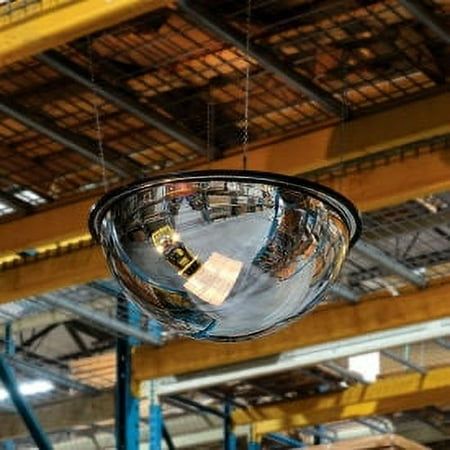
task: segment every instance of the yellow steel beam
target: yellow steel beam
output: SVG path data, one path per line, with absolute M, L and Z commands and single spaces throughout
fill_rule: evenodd
M 450 189 L 450 164 L 446 163 L 448 156 L 448 149 L 396 161 L 385 166 L 378 166 L 328 182 L 328 184 L 354 200 L 361 209 L 369 210 L 393 204 L 419 196 Z M 89 248 L 81 251 L 81 255 L 77 256 L 78 250 L 64 256 L 29 264 L 0 272 L 0 303 L 13 300 L 78 283 L 91 281 L 97 278 L 108 277 L 108 272 L 100 252 L 97 248 Z M 17 249 L 33 247 L 47 237 L 68 238 L 72 232 L 78 232 L 83 228 L 91 201 L 85 201 L 72 205 L 66 206 L 0 225 L 0 245 Z
M 384 165 L 363 169 L 357 172 L 340 177 L 322 181 L 324 184 L 340 192 L 352 200 L 362 212 L 366 212 L 398 204 L 415 198 L 446 191 L 450 189 L 450 166 L 449 147 L 442 150 L 398 159 Z
M 450 125 L 448 118 L 448 112 L 450 108 L 450 94 L 446 93 L 410 103 L 378 113 L 359 118 L 342 125 L 333 126 L 292 139 L 282 140 L 273 144 L 263 146 L 249 153 L 247 162 L 249 169 L 296 175 L 395 147 L 449 133 Z M 238 154 L 204 166 L 221 169 L 242 169 L 242 155 Z
M 384 434 L 382 435 L 374 435 L 367 437 L 345 440 L 319 445 L 314 445 L 314 450 L 370 450 L 391 449 L 414 450 L 430 450 L 430 448 L 405 438 L 402 436 L 391 434 Z
M 272 335 L 253 341 L 237 343 L 232 345 L 184 340 L 172 341 L 162 348 L 144 346 L 137 348 L 133 358 L 133 377 L 138 381 L 171 375 L 177 375 L 245 361 L 277 354 L 302 347 L 320 344 L 373 332 L 386 330 L 450 316 L 450 283 L 394 298 L 390 297 L 363 301 L 355 305 L 338 305 L 319 308 L 303 319 Z
M 8 252 L 34 248 L 44 245 L 58 243 L 67 239 L 75 239 L 84 235 L 88 232 L 87 227 L 87 219 L 90 209 L 97 198 L 89 198 L 89 199 L 51 209 L 12 221 L 0 224 L 0 256 Z
M 450 396 L 450 366 L 431 370 L 425 375 L 413 373 L 382 379 L 370 385 L 356 385 L 342 392 L 319 396 L 303 400 L 283 402 L 234 412 L 233 418 L 235 425 L 253 424 L 254 432 L 258 435 L 312 425 L 373 415 L 388 414 L 431 406 L 439 406 L 447 403 Z
M 235 424 L 255 422 L 256 430 L 262 434 L 269 430 L 283 430 L 295 426 L 302 426 L 315 423 L 323 423 L 366 414 L 380 414 L 388 409 L 392 413 L 434 405 L 438 406 L 449 398 L 450 385 L 448 381 L 450 376 L 450 366 L 430 371 L 424 378 L 417 374 L 392 377 L 379 381 L 369 386 L 358 386 L 350 388 L 342 393 L 323 396 L 316 396 L 307 400 L 278 404 L 279 408 L 273 405 L 250 410 L 237 410 L 233 417 Z M 55 431 L 88 424 L 107 423 L 113 419 L 114 411 L 114 392 L 107 391 L 96 396 L 81 396 L 51 404 L 36 407 L 36 413 L 44 429 L 48 431 Z M 26 429 L 19 417 L 15 414 L 5 413 L 0 415 L 0 440 L 15 439 L 26 436 Z M 147 402 L 143 401 L 142 417 L 146 416 Z M 342 450 L 347 450 L 353 447 L 342 444 Z
M 101 29 L 106 28 L 148 12 L 171 5 L 173 1 L 163 0 L 44 0 L 33 2 L 19 0 L 15 2 L 7 2 L 0 7 L 0 67 L 28 57 L 46 50 L 63 44 L 80 37 Z
M 248 153 L 250 169 L 295 175 L 345 160 L 391 148 L 396 145 L 450 133 L 450 124 L 447 113 L 450 109 L 450 94 L 445 94 L 356 120 L 344 126 L 332 127 L 301 136 L 263 146 Z M 355 201 L 362 210 L 368 210 L 397 203 L 417 196 L 450 189 L 450 169 L 447 153 L 443 151 L 405 161 L 398 161 L 390 166 L 374 168 L 363 173 L 356 173 L 328 183 Z M 86 233 L 87 216 L 90 208 L 97 198 L 93 197 L 88 199 L 9 222 L 0 225 L 0 256 L 12 251 L 17 251 L 80 236 Z M 208 167 L 213 169 L 240 168 L 242 162 L 240 155 L 228 157 L 212 163 Z
M 0 304 L 30 296 L 40 294 L 69 286 L 75 284 L 81 284 L 89 282 L 93 280 L 107 277 L 108 273 L 103 255 L 99 247 L 89 247 L 65 254 L 44 259 L 15 268 L 0 272 Z

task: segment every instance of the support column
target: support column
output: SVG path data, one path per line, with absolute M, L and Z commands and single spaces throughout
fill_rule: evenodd
M 314 445 L 318 445 L 324 443 L 321 441 L 323 441 L 322 437 L 324 433 L 323 427 L 320 425 L 314 426 L 314 428 L 315 433 L 314 436 Z
M 149 381 L 149 398 L 150 400 L 148 421 L 150 438 L 149 441 L 149 450 L 162 450 L 162 442 L 163 436 L 169 450 L 173 450 L 174 446 L 172 440 L 168 431 L 164 424 L 162 410 L 157 390 L 157 382 L 153 381 Z M 148 324 L 149 333 L 154 337 L 156 343 L 161 340 L 162 328 L 160 324 L 155 320 L 151 320 Z
M 260 450 L 262 449 L 261 442 L 261 438 L 255 434 L 254 428 L 252 425 L 250 428 L 248 447 L 248 450 Z
M 7 441 L 3 442 L 2 446 L 2 450 L 15 450 L 15 445 L 14 441 L 8 440 L 10 441 Z
M 137 342 L 129 337 L 119 337 L 117 340 L 117 364 L 116 369 L 117 373 L 116 396 L 116 438 L 117 450 L 139 450 L 139 399 L 132 390 L 131 363 L 132 348 Z M 137 323 L 139 319 L 139 315 L 136 309 L 132 307 L 124 297 L 119 296 L 117 300 L 117 312 L 120 316 L 121 320 L 125 320 L 129 323 Z
M 297 448 L 302 448 L 306 446 L 303 442 L 289 436 L 278 433 L 270 433 L 265 436 L 275 442 L 283 444 L 283 445 L 292 447 Z
M 15 345 L 12 330 L 12 324 L 8 322 L 5 326 L 5 349 L 4 353 L 8 356 L 13 356 L 15 353 Z M 2 448 L 5 450 L 15 450 L 16 446 L 14 440 L 10 440 L 3 442 Z
M 20 393 L 13 370 L 4 357 L 0 354 L 0 378 L 9 394 L 11 400 L 26 426 L 37 447 L 41 450 L 52 450 L 53 448 L 51 443 L 41 426 L 37 418 L 28 404 L 24 396 Z
M 248 445 L 248 450 L 261 450 L 262 448 L 260 443 L 259 442 L 251 441 Z
M 232 416 L 231 417 L 233 405 L 230 399 L 227 399 L 225 403 L 224 414 L 225 415 L 224 420 L 224 450 L 237 450 L 237 438 L 233 431 Z
M 149 450 L 161 450 L 162 446 L 162 433 L 163 429 L 162 412 L 156 388 L 156 381 L 150 381 L 150 386 L 149 399 L 150 397 L 149 416 L 150 439 L 149 443 L 150 445 Z

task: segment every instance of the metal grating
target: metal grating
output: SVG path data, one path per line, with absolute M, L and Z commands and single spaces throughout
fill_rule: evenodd
M 274 45 L 278 53 L 290 62 L 300 72 L 312 78 L 324 88 L 336 95 L 344 97 L 351 110 L 360 109 L 401 98 L 433 87 L 445 81 L 428 47 L 427 35 L 412 25 L 411 19 L 395 1 L 386 1 L 362 7 L 357 3 L 345 1 L 313 11 L 305 17 L 300 15 L 298 26 L 292 18 L 292 30 L 283 31 L 277 38 L 264 38 L 264 42 Z
M 245 74 L 248 67 L 250 74 L 250 137 L 252 141 L 281 136 L 338 122 L 339 118 L 325 111 L 316 103 L 288 86 L 253 59 L 249 59 L 239 50 L 196 25 L 189 13 L 166 8 L 73 42 L 58 49 L 58 54 L 77 66 L 97 85 L 107 82 L 120 94 L 126 94 L 144 108 L 168 121 L 202 143 L 207 156 L 215 156 L 222 151 L 239 145 L 242 140 Z M 363 4 L 354 0 L 319 2 L 254 0 L 252 4 L 250 34 L 252 41 L 275 55 L 287 69 L 292 69 L 343 104 L 342 108 L 354 115 L 445 89 L 448 78 L 448 48 L 431 32 L 415 20 L 394 0 L 369 1 Z M 125 178 L 162 170 L 176 170 L 199 160 L 200 154 L 167 134 L 101 97 L 95 92 L 59 73 L 38 58 L 30 58 L 0 70 L 0 101 L 5 99 L 39 119 L 58 127 L 62 134 L 73 133 L 80 137 L 90 157 L 81 154 L 6 115 L 0 115 L 0 174 L 9 184 L 32 190 L 50 201 L 73 197 L 102 186 L 103 175 L 109 183 L 121 182 Z M 214 13 L 220 15 L 236 31 L 246 31 L 247 12 L 240 2 L 229 0 L 215 2 Z M 447 22 L 448 8 L 445 2 L 437 1 L 429 5 Z M 118 174 L 111 165 L 103 169 L 99 159 L 103 149 L 106 161 L 125 170 Z M 102 150 L 97 143 L 100 135 L 103 141 Z M 15 8 L 28 2 L 13 2 Z M 125 167 L 135 167 L 130 173 Z
M 53 0 L 49 1 L 37 0 L 0 0 L 0 25 L 3 25 L 2 20 L 5 19 L 5 23 L 9 24 L 25 19 L 23 18 L 29 19 L 36 15 L 40 14 L 44 11 L 48 11 L 52 9 L 60 7 L 69 3 L 72 3 L 78 0 Z
M 446 278 L 450 275 L 450 197 L 449 192 L 427 198 L 409 202 L 395 208 L 386 208 L 363 216 L 366 228 L 365 234 L 384 252 L 411 269 L 424 274 L 429 281 Z M 342 276 L 349 282 L 349 284 L 365 291 L 377 290 L 382 287 L 397 295 L 399 289 L 406 285 L 405 281 L 387 274 L 371 263 L 352 253 Z
M 294 2 L 288 5 L 284 2 L 268 1 L 253 2 L 251 17 L 254 24 L 252 34 L 257 42 L 269 47 L 284 61 L 334 95 L 343 98 L 351 109 L 360 109 L 408 96 L 431 88 L 445 82 L 444 59 L 436 58 L 436 51 L 448 51 L 436 38 L 415 21 L 407 11 L 393 0 L 367 2 L 363 4 L 350 0 L 341 0 L 333 2 Z M 237 1 L 223 1 L 219 13 L 228 17 L 242 27 L 248 12 L 246 7 L 237 9 Z M 438 14 L 448 14 L 437 3 L 434 8 Z
M 447 192 L 425 198 L 420 198 L 390 207 L 363 214 L 363 239 L 369 241 L 394 259 L 402 263 L 409 268 L 424 274 L 429 281 L 450 276 L 450 194 Z M 426 142 L 419 142 L 369 156 L 338 164 L 302 175 L 305 177 L 320 182 L 325 182 L 343 177 L 352 173 L 363 173 L 375 167 L 410 158 L 415 158 L 418 154 L 439 151 L 448 146 L 450 136 L 441 136 Z M 341 280 L 361 293 L 383 290 L 395 295 L 408 284 L 404 280 L 383 271 L 374 262 L 362 257 L 356 252 L 352 252 L 341 275 Z
M 147 101 L 159 108 L 164 108 L 168 114 L 176 114 L 175 119 L 181 121 L 195 133 L 206 139 L 208 107 L 211 115 L 214 143 L 222 147 L 230 147 L 239 143 L 240 123 L 243 113 L 243 101 L 244 77 L 248 63 L 251 75 L 250 98 L 250 112 L 252 136 L 258 138 L 296 128 L 300 125 L 308 124 L 322 120 L 327 117 L 313 105 L 303 105 L 305 100 L 269 74 L 254 61 L 247 61 L 241 52 L 193 25 L 186 16 L 166 11 L 159 16 L 159 21 L 151 18 L 140 19 L 130 26 L 108 32 L 96 39 L 92 44 L 101 72 L 114 74 L 113 81 L 124 82 Z

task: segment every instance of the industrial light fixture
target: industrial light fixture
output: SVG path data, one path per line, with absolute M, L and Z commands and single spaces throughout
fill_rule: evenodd
M 335 281 L 350 246 L 359 238 L 361 223 L 357 209 L 343 196 L 323 186 L 305 180 L 268 173 L 248 171 L 203 171 L 153 177 L 107 193 L 94 207 L 90 216 L 90 231 L 103 248 L 111 271 L 124 290 L 125 295 L 139 305 L 144 313 L 157 319 L 175 331 L 194 338 L 221 341 L 234 341 L 248 339 L 270 332 L 302 316 L 323 299 L 329 285 Z
M 50 381 L 44 380 L 37 380 L 33 381 L 25 382 L 19 385 L 19 392 L 23 395 L 28 396 L 32 396 L 49 392 L 54 389 L 54 385 Z M 0 389 L 0 401 L 3 401 L 9 398 L 8 392 L 4 389 Z

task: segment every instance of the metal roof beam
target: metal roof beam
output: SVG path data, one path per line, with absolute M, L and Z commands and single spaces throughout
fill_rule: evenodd
M 82 425 L 89 427 L 94 431 L 98 432 L 97 436 L 102 449 L 116 449 L 114 433 L 110 433 L 113 426 L 114 406 L 114 391 L 106 391 L 94 396 L 74 396 L 51 403 L 36 405 L 36 412 L 45 430 L 50 433 L 72 429 Z M 199 448 L 220 441 L 223 436 L 222 419 L 211 416 L 208 421 L 200 420 L 198 414 L 189 414 L 182 417 L 172 417 L 165 420 L 168 430 L 181 430 L 181 434 L 174 431 L 172 439 L 175 449 L 188 448 Z M 27 438 L 27 431 L 15 413 L 1 413 L 0 442 L 9 439 Z M 94 449 L 86 444 L 86 440 L 82 438 L 77 438 L 77 434 L 83 435 L 89 430 L 85 427 L 71 437 L 70 448 L 87 450 Z M 140 442 L 140 450 L 148 450 L 149 444 L 148 427 L 143 427 Z M 141 411 L 141 422 L 146 425 L 148 418 L 148 408 L 143 407 Z M 236 434 L 243 436 L 248 435 L 248 427 L 243 426 L 236 429 Z M 63 447 L 68 444 L 61 442 Z
M 24 4 L 17 2 L 18 7 L 12 2 L 1 2 L 0 9 L 0 67 L 39 53 L 47 49 L 56 47 L 78 38 L 125 21 L 146 13 L 165 7 L 170 7 L 174 2 L 166 0 L 118 0 L 110 1 L 100 0 L 78 1 L 54 0 L 41 0 L 37 2 L 28 2 Z
M 289 351 L 256 360 L 214 368 L 182 376 L 180 380 L 172 381 L 171 376 L 167 381 L 163 379 L 158 385 L 158 393 L 163 396 L 195 390 L 203 390 L 233 382 L 271 376 L 293 370 L 299 370 L 323 383 L 327 383 L 330 381 L 311 373 L 307 368 L 318 364 L 322 364 L 332 360 L 404 345 L 409 345 L 431 339 L 438 339 L 450 333 L 450 321 L 446 318 L 364 334 L 353 337 L 324 342 L 316 345 L 302 347 Z M 334 365 L 334 369 L 343 367 Z M 351 378 L 355 378 L 354 373 Z
M 432 287 L 414 293 L 402 295 L 394 299 L 390 296 L 381 299 L 365 300 L 351 305 L 342 303 L 317 309 L 300 321 L 269 336 L 253 341 L 238 343 L 232 345 L 182 340 L 170 342 L 164 346 L 164 351 L 147 346 L 137 348 L 133 358 L 134 376 L 137 381 L 172 375 L 177 375 L 265 357 L 300 348 L 357 336 L 378 331 L 387 330 L 443 318 L 450 316 L 450 284 Z
M 385 384 L 381 386 L 377 382 L 371 385 L 357 386 L 358 392 L 352 391 L 353 387 L 339 393 L 330 395 L 338 395 L 342 397 L 332 397 L 337 400 L 343 399 L 345 408 L 339 408 L 340 403 L 335 402 L 336 408 L 332 407 L 331 403 L 324 400 L 328 395 L 321 394 L 306 400 L 312 403 L 317 402 L 317 407 L 313 405 L 307 410 L 296 411 L 308 419 L 310 410 L 316 414 L 327 414 L 328 420 L 339 420 L 341 412 L 345 410 L 361 411 L 365 417 L 374 414 L 368 408 L 377 404 L 377 399 L 380 398 L 380 406 L 388 404 L 397 411 L 401 411 L 405 406 L 405 401 L 396 401 L 403 398 L 403 394 L 407 395 L 408 409 L 415 409 L 415 400 L 419 408 L 426 396 L 432 404 L 439 397 L 438 393 L 445 382 L 445 392 L 440 392 L 440 401 L 450 395 L 448 381 L 450 368 L 446 367 L 438 369 L 433 369 L 423 378 L 418 374 L 410 374 L 392 377 L 382 380 L 383 383 L 393 383 L 394 389 L 387 389 L 391 384 Z M 57 402 L 36 407 L 36 411 L 46 430 L 53 431 L 70 428 L 75 426 L 112 420 L 114 413 L 114 392 L 100 392 L 97 396 L 80 396 Z M 24 428 L 16 416 L 12 414 L 0 414 L 0 420 L 3 425 L 0 429 L 0 440 L 25 436 Z M 253 417 L 248 417 L 249 411 L 239 409 L 235 414 L 235 420 L 254 421 Z M 280 432 L 285 429 L 284 410 L 280 412 L 282 420 Z M 413 393 L 417 392 L 417 386 L 421 386 L 416 398 Z M 282 405 L 289 406 L 290 402 L 281 402 Z M 191 389 L 197 389 L 194 382 Z M 408 337 L 408 333 L 404 333 L 402 337 Z M 398 330 L 394 334 L 399 338 Z M 357 393 L 364 394 L 358 398 Z M 396 391 L 399 386 L 402 391 Z M 297 403 L 292 403 L 293 409 Z M 162 347 L 161 352 L 167 351 Z M 377 397 L 387 395 L 388 397 Z M 390 397 L 399 395 L 395 398 Z
M 436 34 L 441 39 L 447 44 L 450 45 L 450 33 L 449 29 L 436 14 L 423 4 L 421 0 L 399 0 L 399 3 L 412 14 L 415 18 L 421 22 Z
M 351 371 L 340 364 L 334 361 L 330 361 L 319 364 L 320 366 L 325 368 L 333 372 L 338 375 L 346 381 L 353 382 L 358 382 L 362 384 L 370 384 L 364 378 L 363 376 L 358 373 Z
M 24 331 L 28 331 L 34 328 L 38 328 L 45 327 L 52 324 L 60 324 L 69 321 L 74 320 L 76 316 L 60 310 L 51 309 L 45 311 L 28 314 L 19 318 L 15 316 L 12 321 L 11 326 L 14 333 L 19 333 Z M 97 309 L 101 308 L 101 309 L 105 310 L 111 302 L 111 298 L 99 298 L 89 303 L 90 307 Z M 5 324 L 0 324 L 0 335 L 4 335 L 5 328 Z
M 108 330 L 123 336 L 135 337 L 138 341 L 153 345 L 160 345 L 151 334 L 141 329 L 114 318 L 108 316 L 93 309 L 88 306 L 65 299 L 55 294 L 47 294 L 46 296 L 42 297 L 43 301 L 55 308 L 62 309 L 86 320 L 90 323 L 97 325 L 103 330 Z
M 450 375 L 450 366 L 431 370 L 425 377 L 416 373 L 393 376 L 380 380 L 370 385 L 356 385 L 337 393 L 316 395 L 303 400 L 279 402 L 271 405 L 257 407 L 250 410 L 236 409 L 233 415 L 235 424 L 254 424 L 256 433 L 261 435 L 270 432 L 286 431 L 292 428 L 300 428 L 315 424 L 375 415 L 399 412 L 407 409 L 411 410 L 441 404 L 450 394 L 450 386 L 448 382 Z M 36 407 L 36 412 L 44 428 L 49 432 L 71 428 L 77 426 L 112 420 L 114 412 L 114 394 L 110 390 L 94 396 L 80 396 Z M 26 431 L 15 413 L 0 414 L 2 426 L 0 430 L 0 440 L 26 437 Z M 343 443 L 342 448 L 350 448 Z M 169 419 L 169 427 L 173 419 Z
M 384 356 L 398 363 L 399 364 L 424 375 L 427 373 L 427 370 L 411 361 L 408 360 L 396 354 L 389 350 L 382 350 L 381 353 Z
M 437 340 L 436 338 L 436 343 L 447 350 L 450 350 L 450 341 L 447 340 L 443 338 L 438 338 Z
M 375 262 L 388 271 L 408 281 L 417 286 L 422 287 L 426 286 L 426 278 L 405 266 L 404 264 L 388 255 L 377 247 L 363 240 L 359 240 L 354 247 L 354 251 L 356 251 L 367 258 Z
M 2 191 L 0 193 L 0 200 L 12 207 L 15 211 L 15 212 L 24 213 L 28 213 L 33 209 L 32 205 L 20 199 L 9 193 Z
M 394 413 L 400 411 L 415 409 L 441 404 L 443 400 L 450 396 L 450 367 L 430 370 L 426 375 L 416 373 L 394 376 L 379 380 L 370 385 L 357 384 L 341 392 L 317 396 L 303 400 L 279 402 L 265 406 L 257 406 L 247 410 L 238 410 L 234 412 L 233 417 L 235 425 L 242 425 L 251 424 L 255 434 L 262 436 L 268 433 L 284 431 L 291 429 L 335 421 L 353 419 L 366 416 Z
M 442 163 L 447 154 L 447 150 L 430 153 L 422 153 L 416 157 L 395 162 L 386 166 L 381 165 L 360 173 L 352 173 L 345 177 L 336 179 L 336 187 L 345 195 L 354 200 L 359 207 L 367 208 L 388 206 L 409 198 L 413 198 L 426 192 L 450 190 L 450 166 Z M 11 301 L 80 283 L 87 283 L 110 276 L 104 257 L 100 249 L 96 247 L 89 247 L 58 256 L 27 263 L 22 266 L 5 270 L 0 272 L 0 303 Z M 95 199 L 90 199 L 71 205 L 67 205 L 0 225 L 0 250 L 15 249 L 31 248 L 46 237 L 54 242 L 74 235 L 69 233 L 87 233 L 86 226 L 88 212 Z
M 316 102 L 329 112 L 338 116 L 345 116 L 346 110 L 344 104 L 329 93 L 315 84 L 309 79 L 285 64 L 280 60 L 269 50 L 262 46 L 251 41 L 247 42 L 247 37 L 237 29 L 227 24 L 223 17 L 217 16 L 208 9 L 202 7 L 189 0 L 180 0 L 179 4 L 196 23 L 204 27 L 214 34 L 235 46 L 243 52 L 247 54 L 247 49 L 250 56 L 258 62 L 261 66 L 281 79 L 291 88 L 301 93 L 310 99 Z
M 78 153 L 90 161 L 96 164 L 100 164 L 100 160 L 98 148 L 98 144 L 87 137 L 73 132 L 67 129 L 61 128 L 53 123 L 50 118 L 32 111 L 28 108 L 18 104 L 4 97 L 0 97 L 0 112 L 16 120 L 51 139 L 56 142 Z M 137 163 L 113 149 L 104 146 L 105 167 L 109 170 L 123 177 L 136 176 L 140 175 L 142 167 Z
M 289 448 L 300 448 L 307 447 L 305 443 L 289 436 L 284 435 L 279 433 L 269 433 L 264 437 L 267 439 L 274 441 L 283 445 Z
M 207 144 L 187 130 L 180 127 L 171 120 L 155 111 L 151 110 L 142 104 L 127 92 L 119 90 L 104 79 L 100 79 L 96 76 L 95 82 L 83 67 L 76 64 L 55 50 L 51 50 L 37 56 L 40 61 L 48 65 L 58 72 L 68 77 L 89 89 L 99 96 L 140 119 L 145 124 L 158 129 L 182 144 L 202 155 L 207 157 Z M 218 152 L 216 148 L 214 152 L 217 156 Z
M 184 408 L 182 407 L 187 407 L 188 410 L 197 411 L 201 413 L 204 413 L 216 416 L 222 419 L 225 419 L 225 413 L 216 408 L 206 405 L 193 400 L 187 397 L 182 396 L 178 395 L 173 395 L 169 396 L 163 397 L 163 401 L 170 403 L 171 401 L 179 407 Z
M 42 339 L 40 338 L 44 338 L 56 328 L 61 324 L 59 323 L 50 323 L 39 331 L 34 333 L 34 329 L 30 337 L 29 337 L 23 341 L 21 341 L 21 343 L 18 349 L 24 349 L 28 347 L 31 347 L 36 341 Z
M 87 346 L 82 337 L 76 328 L 74 328 L 71 322 L 65 322 L 64 326 L 67 332 L 70 336 L 80 353 L 85 354 L 89 352 L 89 350 Z
M 450 94 L 446 93 L 376 114 L 359 118 L 349 122 L 345 129 L 335 126 L 281 141 L 267 144 L 248 152 L 248 162 L 251 169 L 293 175 L 297 175 L 352 159 L 374 154 L 421 140 L 430 139 L 450 133 L 450 123 L 447 118 L 450 105 Z M 450 165 L 441 163 L 447 159 L 447 150 L 436 148 L 434 152 L 419 152 L 412 158 L 394 158 L 391 163 L 348 173 L 344 176 L 324 181 L 331 186 L 351 198 L 361 210 L 365 211 L 393 205 L 414 198 L 450 189 Z M 99 197 L 92 196 L 87 199 L 52 209 L 0 225 L 0 254 L 10 251 L 17 251 L 80 236 L 87 233 L 87 216 L 92 205 Z M 242 155 L 238 154 L 214 161 L 209 164 L 196 166 L 195 169 L 242 169 Z
M 8 356 L 4 355 L 3 357 L 13 366 L 32 377 L 42 376 L 43 378 L 53 382 L 58 385 L 84 393 L 93 394 L 98 393 L 98 390 L 88 385 L 71 378 L 65 374 L 61 373 L 53 368 L 49 368 L 40 363 L 39 364 L 25 359 L 16 355 L 14 356 Z
M 63 288 L 71 285 L 87 283 L 97 279 L 102 279 L 110 276 L 103 253 L 99 247 L 88 247 L 66 254 L 49 258 L 45 260 L 39 260 L 16 269 L 13 268 L 0 272 L 0 304 L 10 301 L 41 294 Z
M 403 260 L 411 270 L 425 269 L 427 271 L 442 264 L 448 263 L 450 260 L 450 248 L 447 248 L 441 251 L 434 251 L 426 253 L 421 253 L 412 257 L 408 257 Z M 359 269 L 351 271 L 347 274 L 348 278 L 352 280 L 352 283 L 358 284 L 368 280 L 372 280 L 386 275 L 379 264 L 367 269 Z
M 347 286 L 341 283 L 337 283 L 333 285 L 332 285 L 329 290 L 331 294 L 337 297 L 354 303 L 358 301 L 360 301 L 359 300 L 361 296 L 356 292 Z
M 381 237 L 387 239 L 396 236 L 421 232 L 436 227 L 440 226 L 445 223 L 450 223 L 450 208 L 445 208 L 444 210 L 429 214 L 425 213 L 420 216 L 415 217 L 414 221 L 400 222 L 396 222 L 390 223 L 389 229 L 383 229 L 382 234 L 376 230 L 365 230 L 364 236 L 366 240 L 375 241 Z

